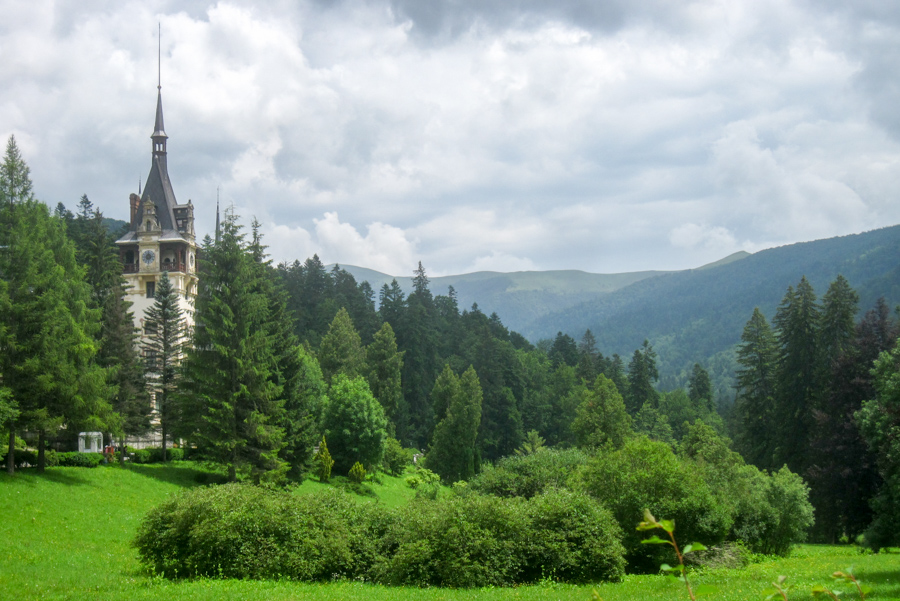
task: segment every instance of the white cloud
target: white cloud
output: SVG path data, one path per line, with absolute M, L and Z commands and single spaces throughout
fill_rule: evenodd
M 42 199 L 71 205 L 85 192 L 109 217 L 127 216 L 127 197 L 147 173 L 156 84 L 156 23 L 162 22 L 163 91 L 172 181 L 179 199 L 193 198 L 201 236 L 212 228 L 217 187 L 245 214 L 256 214 L 266 226 L 273 257 L 302 260 L 316 251 L 328 262 L 357 263 L 392 273 L 408 273 L 420 258 L 432 274 L 470 269 L 573 268 L 604 272 L 690 267 L 719 258 L 714 254 L 842 234 L 900 222 L 900 121 L 894 109 L 900 80 L 892 59 L 900 53 L 900 25 L 893 11 L 846 3 L 832 8 L 794 1 L 746 0 L 724 3 L 602 3 L 586 13 L 581 2 L 519 3 L 479 1 L 423 3 L 398 0 L 257 4 L 248 0 L 57 3 L 0 1 L 5 21 L 0 26 L 0 135 L 16 134 Z

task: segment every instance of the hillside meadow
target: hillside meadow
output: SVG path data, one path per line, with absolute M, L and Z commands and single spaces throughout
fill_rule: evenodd
M 152 507 L 182 489 L 215 480 L 217 476 L 187 462 L 168 466 L 154 465 L 95 468 L 53 468 L 41 475 L 26 469 L 13 476 L 0 475 L 0 587 L 0 599 L 157 600 L 336 600 L 340 599 L 397 600 L 590 600 L 594 588 L 605 601 L 687 599 L 682 584 L 656 575 L 627 576 L 623 583 L 593 586 L 570 586 L 547 582 L 537 586 L 459 590 L 443 589 L 391 588 L 356 582 L 305 584 L 283 581 L 256 582 L 228 580 L 169 581 L 146 573 L 138 563 L 136 551 L 129 545 L 143 515 Z M 729 600 L 762 599 L 767 584 L 783 573 L 796 588 L 790 592 L 790 599 L 811 599 L 811 587 L 817 584 L 831 585 L 831 572 L 852 566 L 858 577 L 875 588 L 869 599 L 900 599 L 900 554 L 862 555 L 853 547 L 799 546 L 789 559 L 766 560 L 742 570 L 709 570 L 693 575 L 694 582 L 716 585 L 719 591 L 706 598 Z M 381 476 L 382 484 L 368 484 L 368 494 L 355 497 L 361 502 L 372 502 L 395 506 L 408 502 L 413 495 L 400 478 Z M 325 485 L 309 480 L 295 491 L 299 495 Z

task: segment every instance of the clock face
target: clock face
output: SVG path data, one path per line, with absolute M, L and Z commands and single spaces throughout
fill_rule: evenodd
M 142 255 L 142 259 L 144 263 L 149 265 L 154 261 L 155 257 L 155 252 L 152 250 L 145 250 Z

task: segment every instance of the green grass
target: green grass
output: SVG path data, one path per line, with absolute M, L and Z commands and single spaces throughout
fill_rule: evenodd
M 480 589 L 464 590 L 389 588 L 358 583 L 304 584 L 288 582 L 251 582 L 228 580 L 168 581 L 144 574 L 129 543 L 143 514 L 166 497 L 203 479 L 205 472 L 186 462 L 164 467 L 159 465 L 132 466 L 125 471 L 117 467 L 49 469 L 43 476 L 27 469 L 12 477 L 0 476 L 0 600 L 50 599 L 137 601 L 224 600 L 370 600 L 449 601 L 540 600 L 589 601 L 592 587 L 549 584 L 505 589 Z M 900 555 L 860 555 L 851 547 L 801 546 L 791 558 L 767 561 L 739 571 L 714 570 L 695 576 L 695 582 L 718 585 L 720 592 L 708 598 L 730 600 L 761 599 L 760 592 L 781 573 L 800 588 L 790 594 L 791 600 L 809 600 L 812 584 L 830 584 L 829 573 L 853 565 L 858 576 L 876 588 L 870 600 L 900 599 Z M 597 590 L 605 601 L 650 601 L 658 599 L 686 599 L 682 585 L 657 576 L 628 576 L 624 583 L 599 585 Z M 401 478 L 382 477 L 382 486 L 372 485 L 379 501 L 392 506 L 403 503 L 411 495 Z M 324 485 L 308 480 L 297 492 L 309 491 Z M 362 503 L 375 498 L 360 497 Z

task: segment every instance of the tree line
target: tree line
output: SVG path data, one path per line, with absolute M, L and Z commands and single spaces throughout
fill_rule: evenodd
M 737 448 L 749 462 L 763 469 L 776 469 L 785 464 L 809 482 L 817 517 L 814 535 L 821 541 L 835 542 L 844 537 L 852 541 L 865 532 L 867 541 L 877 547 L 896 539 L 885 521 L 888 511 L 896 509 L 899 490 L 896 475 L 895 443 L 887 433 L 900 424 L 897 412 L 897 348 L 898 326 L 883 298 L 857 321 L 859 297 L 845 278 L 838 275 L 820 301 L 805 276 L 795 287 L 789 287 L 770 324 L 757 308 L 745 326 L 737 353 L 737 393 L 733 429 Z

